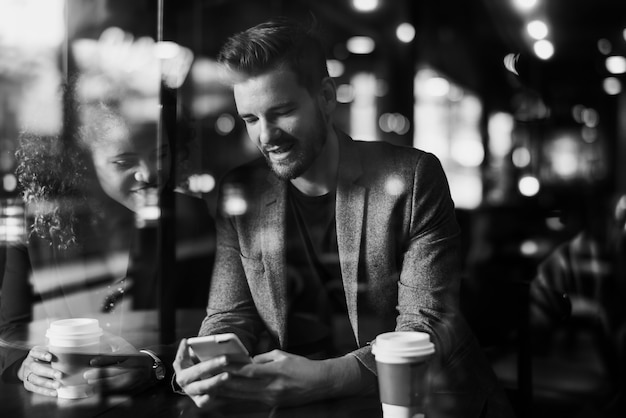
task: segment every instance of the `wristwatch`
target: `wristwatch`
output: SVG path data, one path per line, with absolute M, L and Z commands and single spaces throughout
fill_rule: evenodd
M 140 352 L 146 354 L 152 358 L 153 362 L 152 368 L 153 376 L 157 382 L 163 380 L 166 374 L 166 370 L 164 364 L 158 356 L 153 352 L 149 350 L 141 349 Z

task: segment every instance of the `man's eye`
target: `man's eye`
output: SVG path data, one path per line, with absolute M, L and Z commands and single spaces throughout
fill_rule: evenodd
M 253 124 L 259 119 L 255 118 L 243 118 L 244 123 L 248 125 Z

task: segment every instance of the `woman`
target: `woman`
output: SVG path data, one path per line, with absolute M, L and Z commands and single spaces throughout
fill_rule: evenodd
M 66 93 L 66 117 L 64 134 L 50 138 L 24 134 L 19 142 L 17 176 L 32 224 L 27 244 L 9 247 L 0 297 L 0 346 L 4 345 L 0 359 L 0 371 L 4 381 L 22 381 L 26 390 L 55 397 L 60 375 L 50 367 L 51 355 L 44 346 L 24 347 L 29 323 L 35 318 L 55 318 L 102 315 L 101 324 L 112 338 L 109 342 L 115 354 L 138 353 L 134 347 L 121 338 L 126 317 L 133 310 L 154 309 L 157 305 L 157 230 L 143 214 L 158 210 L 154 200 L 171 192 L 173 155 L 181 156 L 183 147 L 171 148 L 168 139 L 175 128 L 184 146 L 189 138 L 171 114 L 164 111 L 166 132 L 161 141 L 157 141 L 158 102 L 153 103 L 155 111 L 137 115 L 127 111 L 126 102 L 119 100 L 87 102 L 76 106 L 73 92 Z M 204 200 L 174 192 L 175 198 L 176 258 L 175 277 L 166 277 L 175 291 L 176 307 L 205 307 L 213 258 L 214 234 L 212 219 Z M 157 354 L 154 350 L 138 356 L 130 356 L 126 362 L 109 367 L 105 357 L 91 365 L 101 366 L 87 372 L 90 383 L 115 391 L 125 391 L 143 387 L 157 380 L 151 373 L 156 360 L 171 365 L 169 349 Z

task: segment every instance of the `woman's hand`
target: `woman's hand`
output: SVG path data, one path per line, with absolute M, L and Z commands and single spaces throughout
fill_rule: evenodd
M 28 355 L 20 367 L 18 374 L 18 378 L 23 381 L 23 384 L 26 390 L 47 396 L 56 397 L 62 375 L 61 371 L 55 370 L 51 367 L 52 355 L 44 346 L 35 346 L 29 351 Z
M 121 392 L 130 391 L 148 386 L 152 382 L 152 358 L 145 354 L 141 353 L 133 346 L 121 337 L 106 334 L 104 344 L 111 350 L 111 354 L 102 355 L 93 358 L 89 364 L 93 367 L 85 372 L 84 376 L 88 383 L 101 389 L 105 392 Z

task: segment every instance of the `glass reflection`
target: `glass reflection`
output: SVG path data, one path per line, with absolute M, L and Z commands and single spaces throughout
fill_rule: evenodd
M 146 38 L 136 39 L 116 28 L 110 28 L 99 40 L 75 42 L 71 51 L 78 51 L 77 70 L 54 102 L 63 116 L 63 127 L 58 130 L 25 129 L 20 135 L 16 157 L 16 174 L 23 205 L 21 220 L 26 222 L 28 235 L 6 247 L 6 267 L 2 280 L 0 311 L 0 369 L 4 381 L 22 381 L 26 390 L 56 397 L 57 387 L 51 366 L 55 360 L 46 347 L 46 330 L 52 321 L 63 318 L 96 318 L 103 330 L 100 351 L 103 356 L 93 360 L 89 383 L 110 391 L 127 391 L 151 383 L 153 359 L 138 351 L 149 346 L 166 364 L 171 364 L 168 347 L 154 346 L 159 340 L 158 308 L 160 304 L 159 270 L 163 256 L 162 201 L 170 195 L 173 206 L 164 208 L 175 223 L 175 249 L 173 275 L 164 277 L 176 308 L 205 308 L 215 245 L 213 220 L 205 201 L 182 191 L 185 163 L 192 134 L 184 109 L 177 109 L 174 87 L 179 86 L 188 69 L 189 54 L 175 58 L 183 48 L 172 48 L 171 43 L 161 45 Z M 5 209 L 3 218 L 8 228 L 8 213 Z M 160 98 L 166 96 L 168 105 L 161 105 Z

